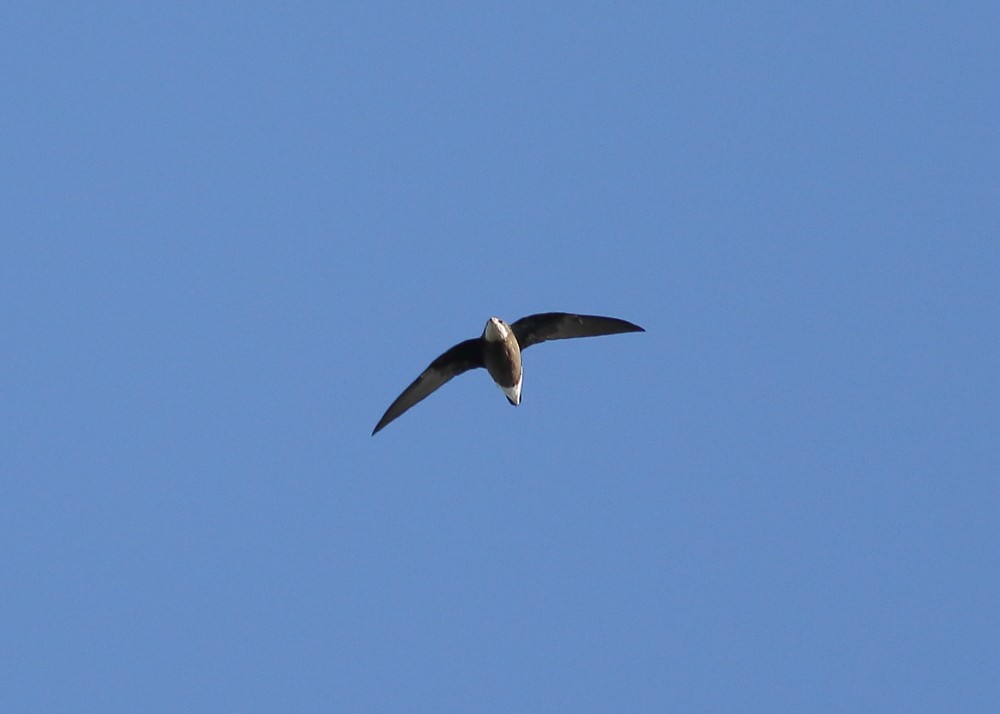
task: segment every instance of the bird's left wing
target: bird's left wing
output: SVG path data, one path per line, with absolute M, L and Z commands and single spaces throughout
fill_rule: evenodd
M 645 332 L 644 328 L 622 319 L 599 316 L 552 312 L 532 315 L 521 318 L 511 325 L 521 350 L 536 344 L 549 340 L 599 336 L 631 332 Z

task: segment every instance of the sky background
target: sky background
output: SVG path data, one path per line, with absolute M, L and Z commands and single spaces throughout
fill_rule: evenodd
M 949 3 L 68 3 L 6 7 L 0 27 L 0 708 L 6 712 L 543 712 L 995 712 L 1000 710 L 1000 8 L 995 2 Z M 482 370 L 461 376 L 375 436 L 369 432 L 390 402 L 433 358 L 498 315 L 510 320 L 542 310 L 610 314 L 645 326 L 647 333 L 546 344 L 526 352 L 523 404 L 514 410 Z

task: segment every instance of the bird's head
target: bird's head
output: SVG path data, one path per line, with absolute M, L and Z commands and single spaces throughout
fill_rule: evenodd
M 483 336 L 488 342 L 505 341 L 510 333 L 510 327 L 501 319 L 497 317 L 491 317 L 486 324 Z

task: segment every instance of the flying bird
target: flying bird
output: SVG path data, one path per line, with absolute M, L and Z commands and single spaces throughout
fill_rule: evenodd
M 517 406 L 521 400 L 522 374 L 521 352 L 531 346 L 549 340 L 598 336 L 632 332 L 645 332 L 644 328 L 622 319 L 597 316 L 552 312 L 526 316 L 510 324 L 497 317 L 490 317 L 481 336 L 463 341 L 449 349 L 432 362 L 391 404 L 373 430 L 372 436 L 457 375 L 475 368 L 485 368 L 512 405 Z

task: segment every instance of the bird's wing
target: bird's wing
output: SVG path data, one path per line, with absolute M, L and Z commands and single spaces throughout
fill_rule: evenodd
M 553 312 L 532 315 L 521 318 L 511 325 L 521 350 L 536 344 L 549 340 L 597 336 L 631 332 L 645 332 L 644 328 L 621 319 L 608 317 Z
M 480 338 L 474 338 L 462 342 L 454 346 L 435 359 L 395 400 L 386 411 L 372 432 L 374 434 L 457 375 L 474 368 L 484 367 Z

